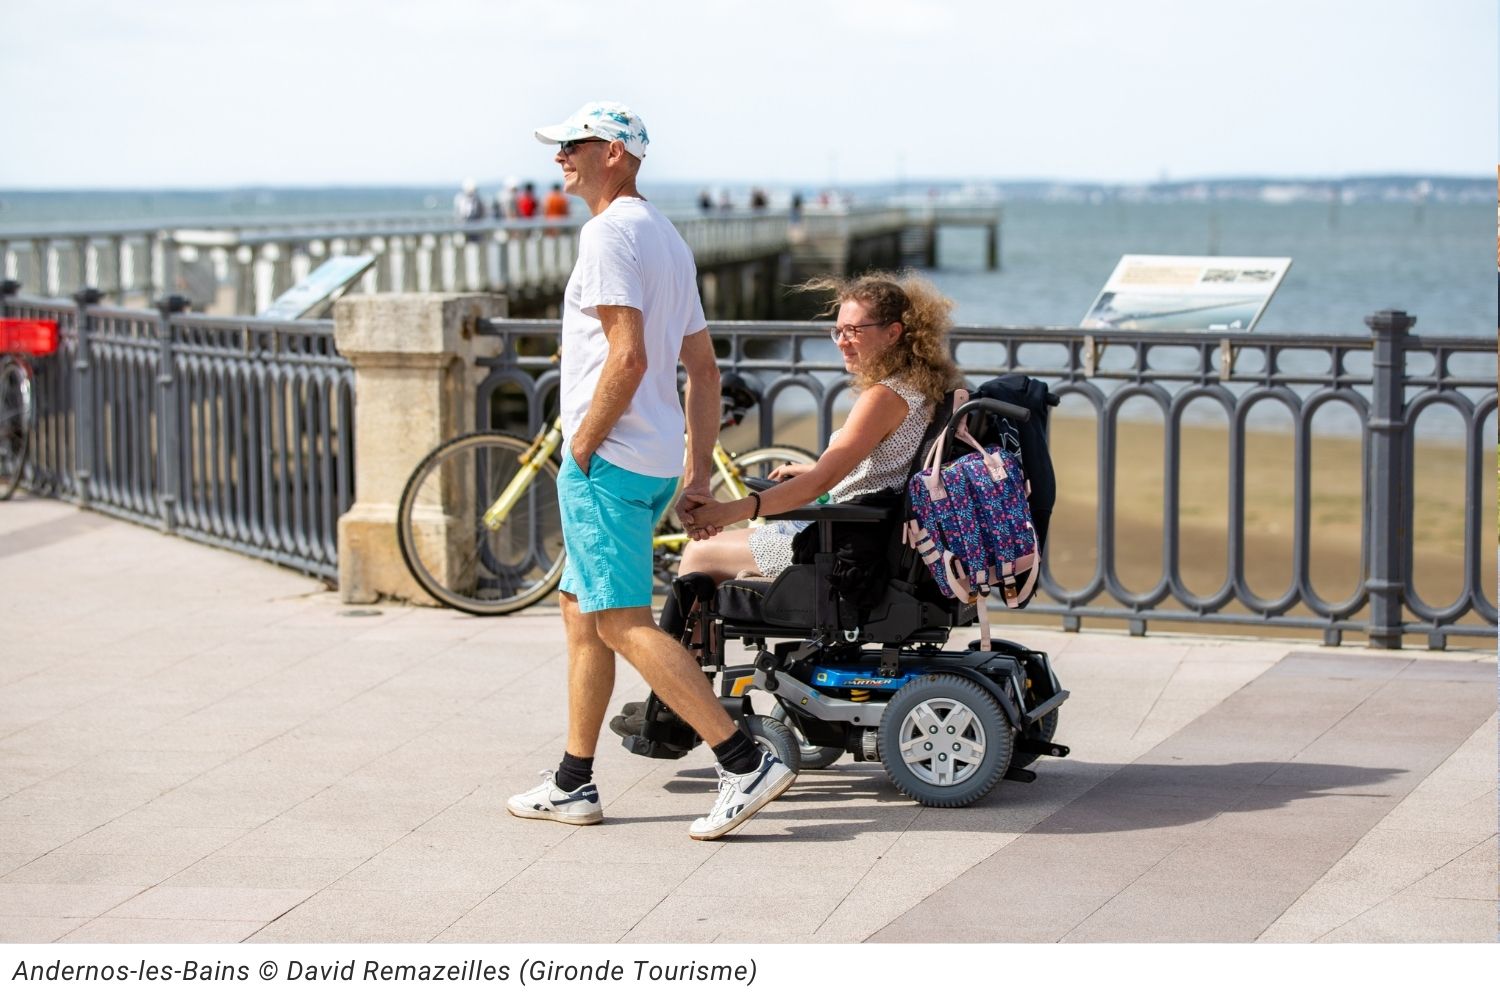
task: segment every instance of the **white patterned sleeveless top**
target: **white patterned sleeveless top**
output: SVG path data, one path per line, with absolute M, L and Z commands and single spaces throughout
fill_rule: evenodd
M 917 389 L 898 377 L 890 377 L 879 383 L 893 391 L 906 402 L 908 410 L 906 417 L 886 438 L 841 481 L 829 492 L 832 502 L 842 502 L 858 496 L 906 485 L 908 470 L 932 416 L 934 404 Z M 841 432 L 842 428 L 830 436 L 830 444 Z
M 898 394 L 907 403 L 908 411 L 900 425 L 830 491 L 830 500 L 837 502 L 894 487 L 905 487 L 908 468 L 920 445 L 923 434 L 932 416 L 933 404 L 920 392 L 898 378 L 892 377 L 880 383 Z M 793 536 L 810 522 L 794 520 L 765 521 L 751 531 L 748 540 L 752 555 L 761 573 L 774 578 L 791 565 Z M 831 435 L 830 444 L 841 432 L 842 428 Z

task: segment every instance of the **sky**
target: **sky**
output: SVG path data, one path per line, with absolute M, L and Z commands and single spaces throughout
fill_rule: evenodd
M 6 110 L 0 129 L 0 188 L 100 188 L 455 184 L 464 176 L 546 175 L 553 165 L 531 133 L 593 99 L 622 100 L 642 115 L 653 138 L 645 170 L 659 180 L 829 184 L 918 180 L 1047 179 L 1119 183 L 1249 175 L 1285 177 L 1417 173 L 1485 177 L 1500 157 L 1500 21 L 1495 0 L 1265 0 L 1248 5 L 1179 0 L 761 0 L 757 2 L 574 0 L 516 3 L 505 0 L 141 0 L 0 0 L 0 87 Z

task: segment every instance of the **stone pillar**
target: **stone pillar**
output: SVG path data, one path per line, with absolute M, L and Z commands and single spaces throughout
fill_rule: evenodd
M 410 577 L 401 556 L 396 533 L 396 510 L 404 484 L 418 461 L 442 441 L 474 428 L 476 319 L 506 315 L 507 301 L 504 295 L 430 293 L 346 296 L 335 305 L 335 338 L 338 351 L 355 367 L 355 503 L 338 522 L 339 588 L 344 603 L 370 603 L 387 596 L 432 603 Z

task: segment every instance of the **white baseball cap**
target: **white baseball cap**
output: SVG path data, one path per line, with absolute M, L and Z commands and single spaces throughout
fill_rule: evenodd
M 626 105 L 616 102 L 596 102 L 586 103 L 561 124 L 541 127 L 535 130 L 535 136 L 541 143 L 560 144 L 567 141 L 592 138 L 623 141 L 626 151 L 639 158 L 644 158 L 649 140 L 644 122 Z

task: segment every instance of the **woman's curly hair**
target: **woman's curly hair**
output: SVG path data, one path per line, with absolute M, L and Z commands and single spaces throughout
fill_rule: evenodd
M 964 380 L 951 355 L 948 341 L 953 303 L 926 279 L 912 272 L 873 272 L 849 279 L 830 276 L 815 278 L 797 287 L 798 291 L 828 294 L 828 306 L 821 315 L 835 315 L 842 302 L 857 301 L 866 307 L 875 323 L 902 323 L 903 333 L 885 352 L 868 361 L 852 380 L 856 390 L 862 390 L 893 376 L 903 379 L 935 403 Z

